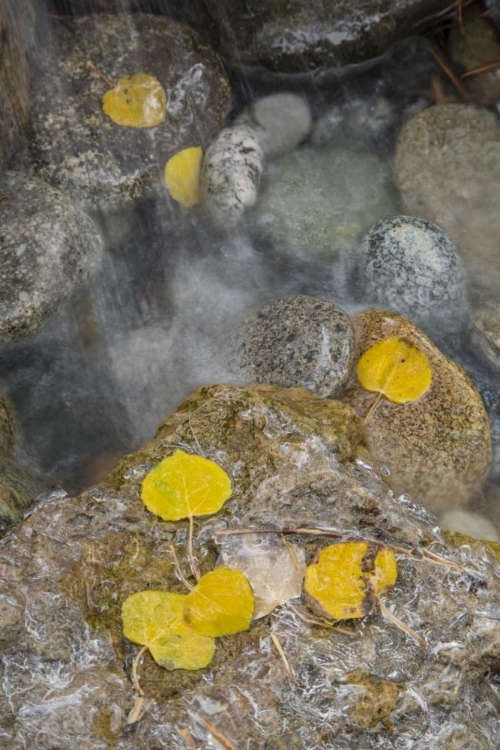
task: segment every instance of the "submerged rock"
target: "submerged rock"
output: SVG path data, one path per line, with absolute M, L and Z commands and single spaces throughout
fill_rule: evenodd
M 166 17 L 142 14 L 126 15 L 85 16 L 57 22 L 55 42 L 44 56 L 33 82 L 32 105 L 32 157 L 40 176 L 59 187 L 64 188 L 74 200 L 94 209 L 114 208 L 133 203 L 159 189 L 165 164 L 177 151 L 193 146 L 206 146 L 220 128 L 229 102 L 229 86 L 221 61 L 209 47 L 203 45 L 194 31 Z M 142 73 L 154 76 L 164 89 L 167 101 L 167 113 L 164 121 L 155 128 L 126 127 L 116 124 L 103 113 L 102 97 L 110 88 L 88 65 L 89 60 L 113 84 L 126 75 Z
M 432 381 L 428 390 L 416 401 L 400 404 L 381 397 L 364 426 L 370 448 L 376 459 L 389 468 L 391 476 L 390 482 L 396 493 L 410 493 L 413 498 L 433 510 L 442 510 L 464 505 L 481 489 L 489 471 L 491 459 L 491 440 L 487 414 L 480 395 L 464 370 L 443 355 L 431 341 L 414 325 L 400 315 L 378 310 L 369 310 L 353 318 L 358 358 L 375 343 L 386 338 L 398 338 L 420 350 L 428 360 L 432 373 Z M 349 388 L 342 398 L 355 408 L 360 417 L 366 418 L 379 394 L 364 389 L 353 374 Z
M 455 62 L 461 65 L 465 71 L 476 69 L 500 59 L 500 41 L 497 30 L 488 18 L 484 17 L 484 12 L 480 5 L 475 5 L 465 9 L 463 17 L 463 26 L 458 23 L 453 26 L 450 32 L 448 43 L 449 56 Z M 500 98 L 500 72 L 498 68 L 467 79 L 463 82 L 470 91 L 486 103 L 496 103 Z
M 222 130 L 208 148 L 203 163 L 201 181 L 202 204 L 216 225 L 222 228 L 230 229 L 237 224 L 245 212 L 255 204 L 260 181 L 264 166 L 264 155 L 254 128 L 242 124 Z
M 474 345 L 483 356 L 492 366 L 500 371 L 500 302 L 492 301 L 487 301 L 477 309 L 474 318 L 471 338 Z
M 314 126 L 312 137 L 312 141 L 316 146 L 337 145 L 345 140 L 352 143 L 353 133 L 360 142 L 379 143 L 385 139 L 397 121 L 398 115 L 394 106 L 388 99 L 382 96 L 366 98 L 352 98 L 341 104 L 332 105 L 320 116 Z
M 368 152 L 332 148 L 326 149 L 305 147 L 271 164 L 264 188 L 252 217 L 258 236 L 278 253 L 306 253 L 336 260 L 342 248 L 352 246 L 375 221 L 396 212 L 391 192 L 390 169 L 376 157 Z
M 412 215 L 421 217 L 437 224 L 458 247 L 470 281 L 481 290 L 490 291 L 495 297 L 500 289 L 500 254 L 498 250 L 498 237 L 500 233 L 500 213 L 498 209 L 498 185 L 500 181 L 500 122 L 495 114 L 483 108 L 462 104 L 448 104 L 430 107 L 408 122 L 400 133 L 396 156 L 396 173 L 405 211 Z
M 479 541 L 456 547 L 446 543 L 425 511 L 405 498 L 396 499 L 371 463 L 363 443 L 361 423 L 350 408 L 297 389 L 215 386 L 198 389 L 163 423 L 153 441 L 121 463 L 105 483 L 76 499 L 49 497 L 0 546 L 0 639 L 3 649 L 3 673 L 0 700 L 0 737 L 9 750 L 35 747 L 39 750 L 141 749 L 185 750 L 187 736 L 199 745 L 212 744 L 211 726 L 235 747 L 288 748 L 334 747 L 338 750 L 406 746 L 416 750 L 489 750 L 500 738 L 496 708 L 492 701 L 500 635 L 498 608 L 499 586 L 492 557 Z M 120 605 L 129 594 L 148 588 L 184 591 L 175 571 L 169 547 L 175 544 L 182 568 L 187 572 L 187 522 L 165 523 L 147 512 L 139 497 L 141 482 L 151 466 L 172 453 L 178 445 L 189 451 L 201 450 L 231 475 L 234 494 L 220 513 L 195 525 L 194 547 L 204 573 L 213 567 L 223 539 L 217 532 L 229 528 L 327 527 L 350 538 L 360 536 L 420 553 L 427 547 L 461 568 L 445 567 L 400 554 L 398 586 L 384 595 L 384 602 L 426 642 L 423 648 L 374 609 L 373 615 L 349 623 L 350 634 L 311 623 L 311 615 L 299 598 L 278 608 L 241 634 L 218 639 L 216 655 L 209 668 L 193 672 L 164 670 L 145 653 L 138 674 L 146 699 L 143 716 L 132 726 L 126 721 L 135 699 L 129 676 L 138 648 L 122 637 Z M 332 539 L 296 534 L 291 541 L 304 550 L 308 563 Z M 271 642 L 271 633 L 276 635 L 295 675 L 292 681 Z
M 446 511 L 438 516 L 439 525 L 444 530 L 467 534 L 473 538 L 488 541 L 499 541 L 499 535 L 493 523 L 482 515 L 470 511 L 461 509 L 455 509 Z
M 288 72 L 300 72 L 325 66 L 338 67 L 347 63 L 358 62 L 382 54 L 397 40 L 409 32 L 418 20 L 446 6 L 446 0 L 394 0 L 389 4 L 381 4 L 375 0 L 361 0 L 354 3 L 349 0 L 308 0 L 253 0 L 250 6 L 246 0 L 220 0 L 212 7 L 217 33 L 218 47 L 221 53 L 237 62 L 247 64 L 261 63 L 273 70 Z
M 11 342 L 38 332 L 63 301 L 69 298 L 73 291 L 89 278 L 102 260 L 103 244 L 96 225 L 89 216 L 72 204 L 64 194 L 40 180 L 20 173 L 8 172 L 0 180 L 0 250 L 2 254 L 2 263 L 0 267 L 0 341 Z
M 418 218 L 400 215 L 379 221 L 370 229 L 359 249 L 359 268 L 364 300 L 382 308 L 396 311 L 410 318 L 413 322 L 429 331 L 433 328 L 450 332 L 462 331 L 469 323 L 469 310 L 464 269 L 456 248 L 437 226 Z
M 251 382 L 264 383 L 281 386 L 304 388 L 324 397 L 332 397 L 340 393 L 347 381 L 354 361 L 354 332 L 348 315 L 335 305 L 321 299 L 304 295 L 296 295 L 272 300 L 246 317 L 240 325 L 236 354 L 237 364 L 248 375 Z
M 243 123 L 247 122 L 257 128 L 258 138 L 267 159 L 271 160 L 294 150 L 309 134 L 312 124 L 312 115 L 308 102 L 300 95 L 288 92 L 283 92 L 266 96 L 253 102 L 237 119 Z

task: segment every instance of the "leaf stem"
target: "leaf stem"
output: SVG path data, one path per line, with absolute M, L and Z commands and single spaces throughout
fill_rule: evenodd
M 147 645 L 144 645 L 139 651 L 136 655 L 132 665 L 132 684 L 134 689 L 138 695 L 142 697 L 144 696 L 144 692 L 141 687 L 139 681 L 137 671 L 140 660 L 147 649 Z
M 395 625 L 406 633 L 418 643 L 421 647 L 425 647 L 426 643 L 424 639 L 403 622 L 393 614 L 390 611 L 379 597 L 376 598 L 378 602 L 381 610 L 384 616 L 395 624 Z
M 93 62 L 89 60 L 86 64 L 87 66 L 93 73 L 104 81 L 110 89 L 114 89 L 115 85 L 106 75 L 101 72 Z
M 366 416 L 363 421 L 363 426 L 365 426 L 369 419 L 372 415 L 380 401 L 383 394 L 381 390 L 370 408 Z
M 193 549 L 193 536 L 194 526 L 193 517 L 191 514 L 189 517 L 188 550 L 188 555 L 191 569 L 196 581 L 199 581 L 201 576 L 198 562 L 194 554 Z
M 173 558 L 175 571 L 177 576 L 181 582 L 185 585 L 188 590 L 193 590 L 194 587 L 192 585 L 187 579 L 182 572 L 180 565 L 175 548 L 173 544 L 170 545 L 170 550 Z

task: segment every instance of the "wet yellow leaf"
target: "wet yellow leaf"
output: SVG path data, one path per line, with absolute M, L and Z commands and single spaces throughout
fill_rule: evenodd
M 235 633 L 246 630 L 250 627 L 255 605 L 254 596 L 250 585 L 244 574 L 233 568 L 221 567 L 203 576 L 198 582 L 195 588 L 186 597 L 184 611 L 184 617 L 187 624 L 202 634 L 218 637 Z
M 196 455 L 191 455 L 177 449 L 173 454 L 155 466 L 144 479 L 141 490 L 141 499 L 149 510 L 167 521 L 175 521 L 193 516 L 202 516 L 216 513 L 233 493 L 229 476 L 216 463 Z
M 153 76 L 141 73 L 120 78 L 116 86 L 104 94 L 102 102 L 103 110 L 115 123 L 123 126 L 141 128 L 148 128 L 156 126 L 162 123 L 166 116 L 166 97 L 164 89 L 158 80 Z
M 122 607 L 122 616 L 124 635 L 134 643 L 147 646 L 154 660 L 161 666 L 169 670 L 177 669 L 196 670 L 206 667 L 212 659 L 215 651 L 215 641 L 211 638 L 201 634 L 188 626 L 183 619 L 183 612 L 186 596 L 168 592 L 151 590 L 133 594 L 124 601 Z
M 377 552 L 368 542 L 347 542 L 329 546 L 320 552 L 317 562 L 307 567 L 304 585 L 304 589 L 309 606 L 321 616 L 337 620 L 365 617 L 372 609 L 375 597 L 379 595 L 395 584 L 397 577 L 397 568 L 395 556 L 391 549 L 384 548 Z
M 164 177 L 166 185 L 172 198 L 178 202 L 182 207 L 191 207 L 200 203 L 200 175 L 203 153 L 201 147 L 191 147 L 183 150 L 174 155 L 166 164 Z
M 429 389 L 432 379 L 432 374 L 430 366 L 426 357 L 419 349 L 396 338 L 389 338 L 381 341 L 372 346 L 361 356 L 357 368 L 357 376 L 362 386 L 367 390 L 381 393 L 393 402 L 401 404 L 411 402 L 420 398 Z

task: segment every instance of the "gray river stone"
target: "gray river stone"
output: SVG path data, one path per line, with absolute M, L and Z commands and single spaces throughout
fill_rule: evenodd
M 256 207 L 251 217 L 254 233 L 277 253 L 315 255 L 334 260 L 338 258 L 342 249 L 356 244 L 364 232 L 379 219 L 396 213 L 389 167 L 374 155 L 364 151 L 357 151 L 346 148 L 315 148 L 306 146 L 272 164 Z
M 471 338 L 474 345 L 492 366 L 500 372 L 500 302 L 491 300 L 481 305 L 475 312 L 471 334 Z
M 312 125 L 312 114 L 307 99 L 297 94 L 289 92 L 281 92 L 260 98 L 247 107 L 239 117 L 237 121 L 246 122 L 256 127 L 258 136 L 266 158 L 270 160 L 286 154 L 294 150 L 309 135 Z
M 133 203 L 161 189 L 164 165 L 174 153 L 187 147 L 207 145 L 219 129 L 225 117 L 230 93 L 225 71 L 216 53 L 204 44 L 192 30 L 168 18 L 154 15 L 97 15 L 56 21 L 54 41 L 43 58 L 33 81 L 32 102 L 32 134 L 31 153 L 40 177 L 66 190 L 75 201 L 96 209 L 115 208 Z M 167 98 L 167 114 L 164 122 L 154 128 L 136 128 L 117 125 L 102 111 L 102 97 L 110 87 L 86 65 L 89 60 L 110 80 L 116 82 L 125 75 L 144 73 L 156 77 L 163 87 Z
M 73 205 L 66 195 L 41 180 L 20 173 L 6 172 L 0 180 L 0 250 L 2 257 L 0 268 L 0 342 L 11 342 L 36 333 L 64 300 L 77 288 L 88 279 L 98 266 L 102 258 L 103 244 L 95 223 L 88 215 Z
M 0 641 L 2 645 L 2 689 L 0 693 L 0 745 L 11 750 L 145 750 L 186 750 L 186 737 L 193 747 L 215 744 L 209 726 L 222 733 L 226 747 L 305 750 L 309 748 L 412 750 L 488 750 L 499 745 L 500 731 L 495 695 L 500 643 L 498 566 L 483 543 L 462 538 L 453 545 L 440 535 L 435 519 L 405 497 L 395 498 L 364 447 L 362 424 L 348 407 L 301 390 L 257 386 L 242 388 L 227 385 L 200 388 L 162 424 L 154 440 L 126 458 L 104 483 L 74 499 L 55 493 L 46 497 L 28 518 L 0 542 Z M 126 724 L 135 699 L 131 681 L 132 662 L 140 648 L 123 638 L 119 607 L 128 595 L 151 587 L 185 593 L 173 564 L 169 545 L 175 545 L 183 570 L 188 574 L 186 547 L 188 522 L 167 523 L 149 513 L 140 500 L 140 485 L 149 468 L 179 447 L 216 461 L 232 478 L 233 496 L 219 513 L 195 522 L 194 546 L 203 574 L 214 567 L 221 544 L 220 530 L 230 529 L 303 527 L 331 529 L 349 539 L 362 537 L 414 552 L 414 558 L 398 553 L 398 584 L 383 595 L 385 605 L 426 641 L 423 647 L 387 619 L 376 605 L 369 616 L 343 624 L 348 631 L 311 624 L 312 615 L 301 598 L 279 607 L 241 634 L 218 639 L 215 659 L 204 671 L 169 671 L 157 666 L 146 652 L 137 672 L 145 694 L 144 713 L 136 724 Z M 297 535 L 288 538 L 304 551 L 309 564 L 321 548 L 336 541 L 323 536 Z M 418 558 L 427 549 L 459 567 L 440 566 Z M 270 638 L 275 634 L 295 675 L 292 681 Z
M 456 248 L 438 227 L 424 220 L 408 216 L 400 215 L 378 221 L 369 231 L 361 244 L 359 254 L 359 269 L 364 299 L 376 306 L 401 313 L 425 329 L 438 327 L 448 332 L 463 330 L 468 324 L 470 315 L 464 269 Z
M 217 32 L 216 39 L 221 53 L 237 62 L 247 64 L 263 64 L 274 71 L 299 72 L 327 66 L 336 67 L 374 57 L 383 53 L 399 38 L 410 33 L 418 20 L 447 6 L 446 0 L 347 0 L 258 0 L 219 0 L 211 6 Z
M 201 178 L 201 186 L 202 204 L 215 224 L 221 228 L 230 229 L 238 223 L 245 212 L 255 204 L 261 177 L 264 167 L 264 155 L 255 129 L 246 125 L 237 125 L 222 130 L 210 145 L 204 157 Z
M 481 292 L 497 297 L 500 289 L 500 254 L 498 250 L 498 238 L 500 234 L 500 217 L 498 191 L 500 180 L 500 122 L 498 116 L 486 109 L 469 104 L 449 104 L 430 107 L 406 123 L 399 134 L 395 167 L 405 213 L 426 219 L 438 225 L 457 246 L 465 266 L 469 281 Z
M 324 397 L 332 397 L 341 392 L 349 377 L 354 360 L 354 330 L 348 315 L 342 310 L 331 303 L 318 298 L 304 295 L 284 297 L 272 300 L 246 317 L 240 325 L 237 352 L 237 363 L 249 376 L 249 381 L 288 387 L 295 386 L 307 389 Z

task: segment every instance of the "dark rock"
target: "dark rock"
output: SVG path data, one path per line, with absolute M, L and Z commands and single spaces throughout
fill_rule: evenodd
M 35 18 L 35 4 L 30 0 L 3 0 L 0 4 L 0 169 L 5 166 L 21 145 L 24 131 L 29 115 L 29 81 L 28 54 L 32 41 Z
M 247 64 L 261 63 L 274 70 L 288 72 L 304 71 L 329 66 L 335 67 L 372 58 L 383 53 L 398 39 L 410 32 L 417 21 L 446 5 L 446 0 L 395 0 L 391 3 L 378 0 L 338 0 L 334 3 L 327 0 L 244 0 L 219 0 L 211 6 L 218 30 L 220 52 L 235 61 Z
M 500 59 L 500 41 L 497 30 L 494 26 L 483 14 L 483 8 L 479 5 L 474 5 L 464 10 L 464 21 L 462 26 L 458 23 L 451 28 L 448 43 L 449 55 L 452 60 L 460 65 L 464 71 L 476 69 Z M 496 103 L 500 101 L 500 73 L 498 68 L 479 75 L 468 78 L 464 83 L 471 93 L 486 103 Z
M 13 524 L 21 520 L 25 511 L 30 507 L 38 496 L 46 490 L 46 486 L 28 471 L 13 460 L 0 453 L 0 535 Z
M 500 233 L 500 213 L 498 209 L 498 186 L 500 179 L 500 122 L 495 114 L 485 109 L 465 104 L 448 104 L 430 107 L 406 123 L 400 133 L 396 156 L 396 174 L 405 212 L 428 220 L 438 225 L 457 246 L 467 271 L 469 281 L 481 291 L 486 291 L 497 297 L 500 288 L 500 254 L 498 250 L 498 237 Z
M 0 268 L 0 341 L 7 342 L 14 341 L 37 332 L 56 309 L 77 288 L 91 276 L 101 260 L 103 249 L 101 237 L 92 219 L 72 204 L 64 194 L 40 180 L 20 173 L 7 172 L 0 181 L 0 249 L 2 253 L 2 264 Z
M 64 188 L 75 201 L 96 209 L 110 208 L 133 203 L 161 189 L 163 169 L 169 158 L 178 151 L 191 146 L 206 146 L 218 131 L 224 119 L 229 100 L 229 87 L 223 67 L 217 55 L 190 29 L 168 18 L 144 14 L 79 17 L 57 22 L 54 43 L 44 57 L 33 82 L 32 157 L 40 176 L 55 185 Z M 86 65 L 89 60 L 109 79 L 116 83 L 121 77 L 140 72 L 155 76 L 166 91 L 167 113 L 165 121 L 155 128 L 136 128 L 117 125 L 103 113 L 102 98 L 108 89 L 107 84 Z
M 401 313 L 426 330 L 453 332 L 463 330 L 469 322 L 469 310 L 464 270 L 456 248 L 437 226 L 418 218 L 406 216 L 396 216 L 378 221 L 370 230 L 361 245 L 359 253 L 359 267 L 364 299 L 379 307 Z
M 463 506 L 481 490 L 488 474 L 492 455 L 488 416 L 481 397 L 465 371 L 443 355 L 435 345 L 414 325 L 399 314 L 370 309 L 353 318 L 356 335 L 357 359 L 369 348 L 382 339 L 395 337 L 419 349 L 428 360 L 432 374 L 432 381 L 428 390 L 416 401 L 399 404 L 382 397 L 364 425 L 370 449 L 376 459 L 388 467 L 391 474 L 390 482 L 396 493 L 405 492 L 434 511 Z M 356 409 L 361 418 L 365 418 L 379 395 L 363 388 L 354 373 L 343 399 Z
M 371 153 L 344 148 L 321 148 L 304 147 L 272 164 L 251 220 L 255 224 L 252 231 L 276 253 L 315 255 L 337 260 L 343 248 L 350 248 L 374 222 L 383 217 L 397 213 L 392 193 L 391 176 L 388 166 Z
M 16 422 L 13 410 L 9 400 L 4 396 L 0 394 L 0 453 L 6 454 L 10 454 L 13 449 L 17 431 Z
M 9 750 L 31 747 L 41 750 L 142 749 L 185 750 L 184 730 L 200 746 L 213 741 L 201 719 L 207 719 L 233 746 L 297 750 L 319 746 L 341 750 L 410 747 L 414 750 L 488 750 L 500 741 L 495 694 L 495 670 L 499 657 L 498 582 L 494 560 L 483 543 L 460 539 L 461 546 L 448 545 L 424 510 L 403 498 L 396 499 L 373 466 L 363 444 L 361 424 L 350 408 L 297 389 L 217 386 L 197 390 L 161 427 L 154 440 L 122 463 L 104 484 L 74 499 L 54 494 L 0 544 L 0 633 L 3 667 L 0 701 L 0 737 Z M 187 570 L 186 548 L 187 522 L 165 523 L 148 513 L 139 498 L 140 485 L 149 468 L 179 447 L 193 451 L 200 450 L 230 473 L 235 493 L 220 513 L 195 525 L 194 545 L 204 573 L 214 566 L 220 538 L 216 532 L 228 528 L 307 526 L 330 528 L 350 538 L 360 536 L 420 553 L 428 546 L 464 571 L 400 555 L 398 586 L 383 595 L 389 607 L 427 641 L 424 649 L 378 612 L 349 625 L 354 636 L 310 624 L 310 614 L 301 601 L 279 607 L 245 632 L 218 640 L 216 657 L 208 669 L 194 672 L 162 670 L 146 653 L 138 671 L 146 698 L 145 713 L 136 725 L 126 725 L 135 697 L 130 680 L 131 664 L 139 649 L 122 637 L 120 605 L 129 594 L 149 587 L 182 591 L 168 547 L 175 543 L 182 567 Z M 308 562 L 332 539 L 297 535 L 292 541 L 305 549 Z M 269 638 L 276 633 L 296 677 L 291 681 Z
M 245 318 L 239 328 L 239 343 L 236 356 L 238 365 L 249 375 L 250 381 L 288 387 L 302 387 L 324 397 L 332 397 L 339 393 L 348 380 L 354 357 L 354 333 L 350 319 L 342 310 L 329 302 L 313 297 L 298 295 L 279 298 L 269 302 Z

